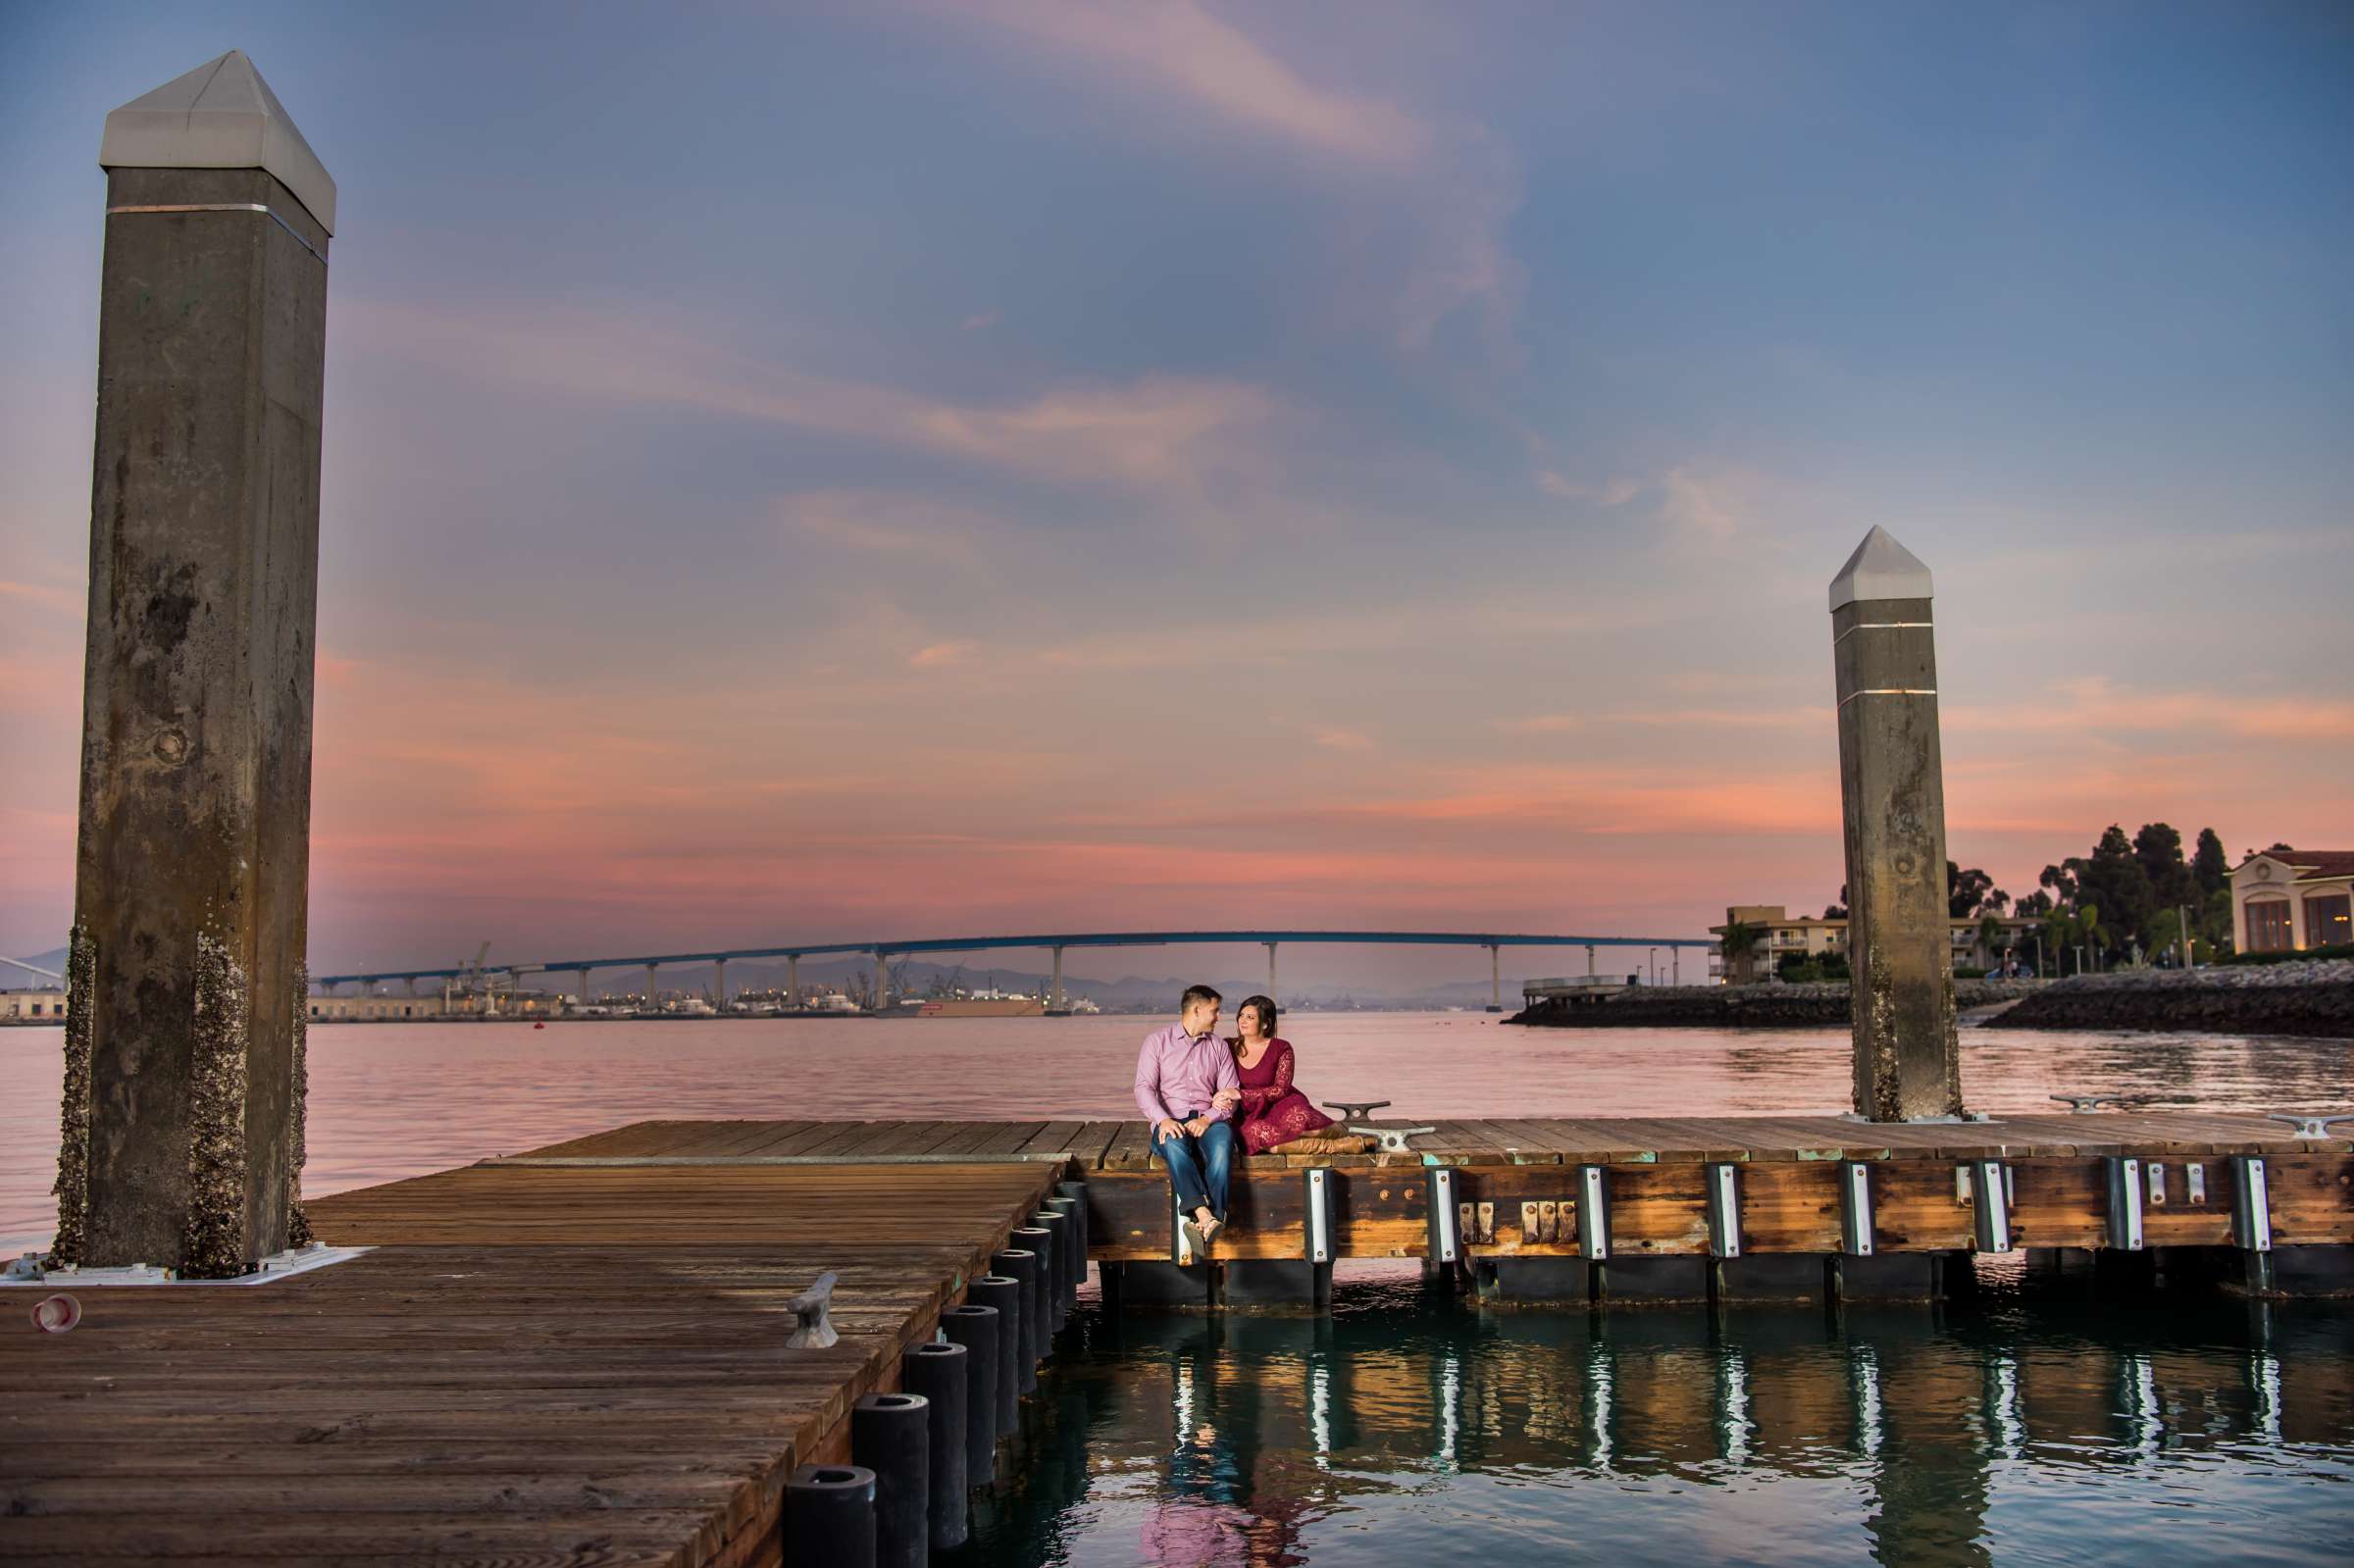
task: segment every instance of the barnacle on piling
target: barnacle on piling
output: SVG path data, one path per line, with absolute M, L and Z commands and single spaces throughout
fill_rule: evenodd
M 248 1082 L 248 1036 L 245 975 L 225 944 L 208 935 L 197 935 L 188 1103 L 190 1179 L 179 1270 L 188 1278 L 230 1278 L 247 1269 L 245 1185 L 247 1159 L 245 1110 Z
M 76 925 L 70 935 L 66 981 L 65 1070 L 61 1106 L 61 1132 L 58 1173 L 52 1189 L 58 1200 L 57 1232 L 46 1258 L 52 1268 L 81 1263 L 87 1240 L 87 1224 L 95 980 L 95 943 L 85 928 Z

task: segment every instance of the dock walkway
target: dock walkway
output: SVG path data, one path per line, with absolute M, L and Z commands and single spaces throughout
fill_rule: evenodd
M 87 1316 L 75 1333 L 0 1332 L 0 1558 L 23 1564 L 256 1561 L 739 1565 L 778 1563 L 784 1480 L 799 1465 L 847 1457 L 846 1412 L 861 1394 L 894 1390 L 900 1362 L 1063 1176 L 1085 1181 L 1091 1251 L 1127 1298 L 1200 1277 L 1173 1267 L 1166 1185 L 1141 1121 L 645 1122 L 456 1170 L 315 1200 L 313 1221 L 326 1241 L 375 1249 L 361 1257 L 266 1286 L 76 1287 Z M 1432 1259 L 1433 1194 L 1460 1200 L 1454 1260 L 1485 1284 L 1514 1274 L 1556 1297 L 1585 1293 L 1578 1205 L 1588 1189 L 1608 1192 L 1595 1298 L 1640 1287 L 1658 1298 L 1733 1282 L 1711 1211 L 1725 1190 L 1745 1251 L 1834 1259 L 1843 1249 L 1842 1178 L 1868 1166 L 1874 1206 L 1868 1226 L 1880 1250 L 1918 1256 L 1966 1252 L 1974 1244 L 1965 1164 L 2015 1188 L 2005 1207 L 2019 1247 L 2106 1248 L 2114 1243 L 2110 1160 L 2132 1158 L 2147 1245 L 2228 1253 L 2235 1246 L 2234 1170 L 2259 1159 L 2267 1171 L 2270 1237 L 2282 1250 L 2346 1257 L 2354 1240 L 2354 1141 L 2300 1136 L 2258 1116 L 2058 1115 L 1929 1127 L 1866 1124 L 1837 1118 L 1440 1121 L 1403 1151 L 1245 1161 L 1236 1185 L 1234 1228 L 1216 1248 L 1221 1292 L 1255 1266 L 1285 1290 L 1308 1253 L 1307 1192 L 1326 1192 L 1330 1256 Z M 836 1269 L 839 1344 L 786 1350 L 787 1300 Z M 1673 1278 L 1612 1274 L 1639 1261 Z
M 779 1561 L 778 1513 L 784 1481 L 800 1464 L 847 1458 L 847 1410 L 862 1393 L 894 1390 L 900 1358 L 1031 1214 L 1057 1172 L 1054 1162 L 981 1164 L 592 1168 L 476 1166 L 315 1200 L 314 1226 L 328 1242 L 375 1247 L 361 1257 L 263 1287 L 77 1288 L 85 1321 L 63 1337 L 26 1332 L 29 1291 L 0 1295 L 13 1318 L 0 1351 L 0 1558 L 22 1565 L 138 1558 L 200 1565 L 290 1560 L 754 1565 Z M 831 1318 L 842 1339 L 830 1349 L 782 1349 L 796 1320 L 783 1305 L 828 1268 L 840 1272 Z

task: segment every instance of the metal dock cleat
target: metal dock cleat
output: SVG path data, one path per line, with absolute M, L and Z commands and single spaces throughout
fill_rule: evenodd
M 830 1297 L 839 1276 L 834 1272 L 828 1271 L 820 1276 L 810 1290 L 785 1302 L 786 1307 L 797 1316 L 797 1326 L 785 1342 L 788 1347 L 828 1347 L 837 1343 L 839 1337 L 828 1316 Z
M 2332 1126 L 2341 1123 L 2354 1123 L 2354 1113 L 2330 1113 L 2315 1114 L 2275 1112 L 2266 1114 L 2268 1119 L 2292 1125 L 2298 1138 L 2325 1139 L 2338 1137 L 2328 1130 Z
M 1341 1113 L 1341 1119 L 1345 1122 L 1360 1121 L 1366 1119 L 1372 1111 L 1390 1106 L 1394 1102 L 1387 1100 L 1366 1102 L 1345 1101 L 1331 1101 L 1323 1102 L 1326 1109 Z
M 1376 1141 L 1376 1150 L 1382 1152 L 1413 1152 L 1407 1141 L 1411 1137 L 1434 1133 L 1436 1126 L 1399 1127 L 1384 1128 L 1351 1123 L 1348 1130 L 1354 1133 L 1372 1137 Z

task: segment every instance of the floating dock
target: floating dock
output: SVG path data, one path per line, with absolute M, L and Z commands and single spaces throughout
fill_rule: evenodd
M 2259 1117 L 2155 1113 L 2033 1117 L 1934 1126 L 1878 1126 L 1836 1118 L 1439 1121 L 1384 1152 L 1253 1157 L 1236 1171 L 1233 1228 L 1208 1258 L 1186 1258 L 1142 1121 L 646 1122 L 479 1165 L 316 1200 L 319 1236 L 364 1255 L 267 1285 L 95 1286 L 54 1276 L 86 1314 L 72 1334 L 0 1334 L 0 1551 L 13 1565 L 147 1557 L 184 1563 L 421 1558 L 563 1563 L 779 1564 L 788 1477 L 849 1459 L 852 1405 L 897 1387 L 902 1362 L 1068 1180 L 1083 1182 L 1089 1250 L 1117 1300 L 1312 1304 L 1338 1257 L 1419 1258 L 1491 1297 L 1579 1303 L 1933 1295 L 1956 1286 L 1930 1266 L 1989 1248 L 2147 1269 L 2203 1257 L 2226 1283 L 2255 1291 L 2343 1288 L 2354 1249 L 2354 1144 Z M 792 1298 L 834 1270 L 833 1347 L 788 1348 Z M 0 1303 L 18 1313 L 38 1291 L 9 1290 Z

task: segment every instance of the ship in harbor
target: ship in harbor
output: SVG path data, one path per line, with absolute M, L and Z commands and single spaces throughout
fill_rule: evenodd
M 1005 1018 L 1046 1016 L 1047 1010 L 1044 1001 L 1035 997 L 1007 996 L 974 996 L 966 997 L 921 999 L 913 1015 L 920 1018 Z

